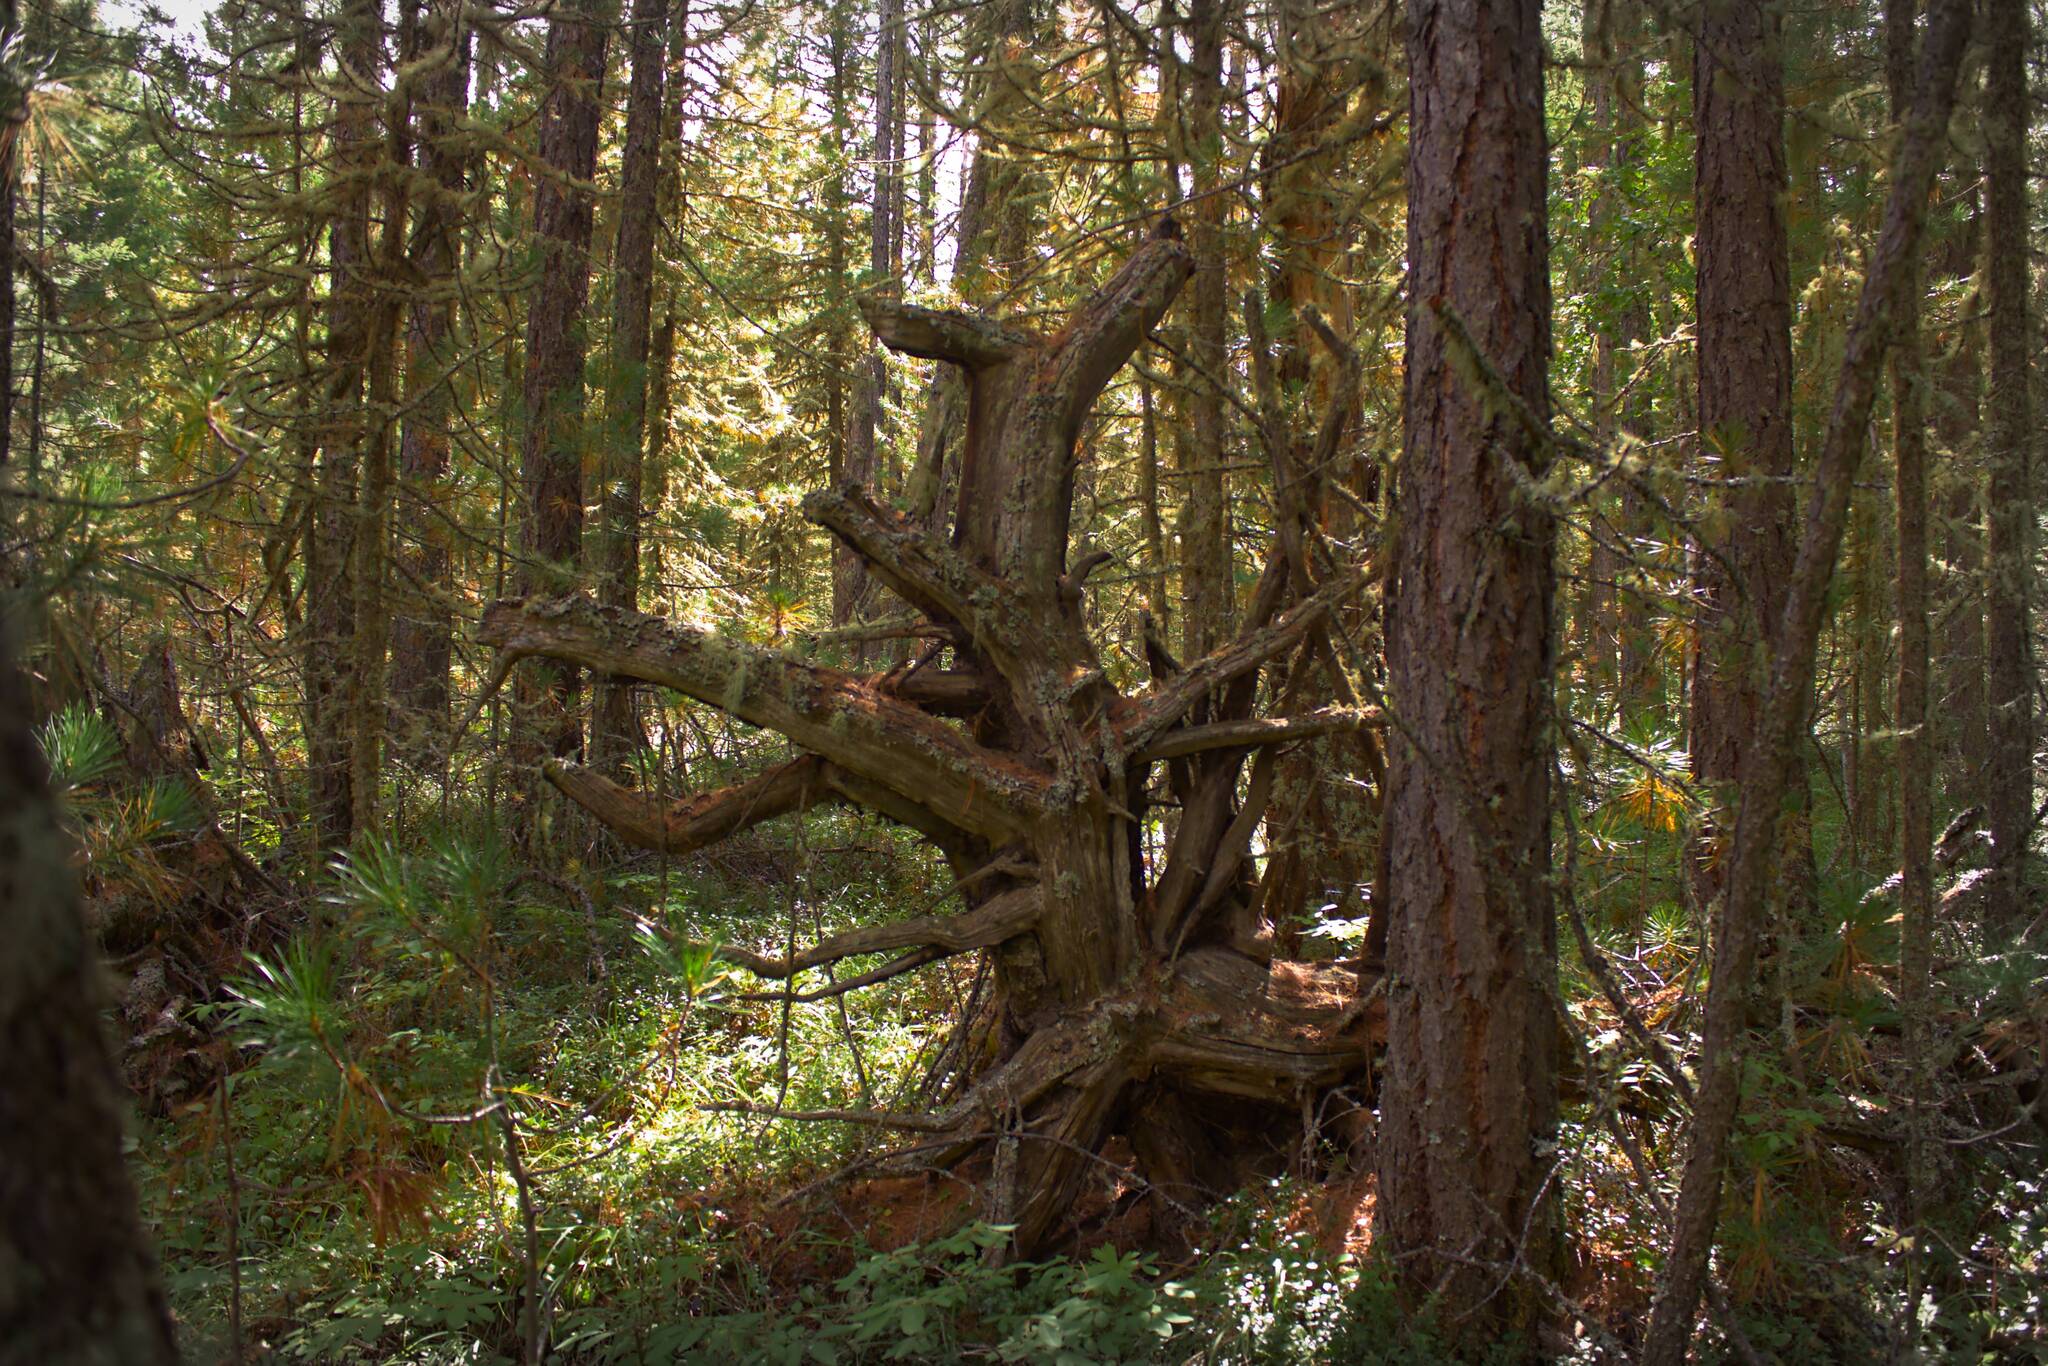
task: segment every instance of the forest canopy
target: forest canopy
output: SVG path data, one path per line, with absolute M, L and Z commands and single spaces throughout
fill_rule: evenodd
M 2037 1360 L 2048 1356 L 2048 1222 L 2041 1217 L 2048 984 L 2039 690 L 2045 5 L 2036 0 L 877 0 L 225 0 L 175 9 L 6 0 L 0 40 L 0 930 L 0 1362 L 1236 1362 Z

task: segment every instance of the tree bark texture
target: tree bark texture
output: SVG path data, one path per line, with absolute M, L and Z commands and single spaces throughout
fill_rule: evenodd
M 903 43 L 903 8 L 901 0 L 883 0 L 878 16 L 876 56 L 868 288 L 887 297 L 900 292 L 900 275 L 895 265 L 896 222 L 901 210 L 902 177 L 891 153 L 901 134 L 903 115 L 898 101 Z M 879 456 L 887 364 L 880 348 L 866 344 L 859 349 L 840 476 L 847 481 L 868 485 L 878 484 Z M 833 622 L 842 626 L 862 615 L 873 593 L 863 562 L 842 547 L 833 548 Z
M 1985 667 L 1990 737 L 1983 792 L 1993 844 L 1993 870 L 1985 906 L 1987 920 L 2003 929 L 2021 929 L 2030 917 L 2023 894 L 2033 807 L 2034 687 L 2029 636 L 2029 582 L 2032 576 L 2034 504 L 2031 488 L 2029 376 L 2027 175 L 2026 136 L 2031 107 L 2027 84 L 2028 5 L 2017 0 L 1991 0 L 1983 7 L 1985 176 L 1986 182 L 1986 302 L 1989 313 L 1985 443 L 1987 453 Z
M 418 194 L 411 254 L 422 283 L 406 319 L 407 413 L 403 426 L 399 465 L 402 490 L 398 555 L 401 594 L 392 625 L 392 695 L 408 751 L 416 757 L 441 742 L 449 722 L 449 681 L 452 653 L 451 573 L 453 492 L 449 485 L 454 347 L 462 225 L 465 219 L 466 158 L 455 131 L 467 108 L 472 36 L 456 5 L 444 1 L 431 7 L 426 23 L 424 59 L 432 64 L 418 100 L 419 166 L 425 177 Z
M 353 835 L 352 751 L 353 675 L 347 664 L 356 633 L 354 568 L 362 439 L 365 433 L 364 380 L 374 328 L 370 223 L 371 188 L 377 156 L 374 125 L 382 24 L 376 6 L 354 0 L 342 11 L 332 141 L 332 219 L 329 231 L 329 290 L 324 376 L 314 420 L 319 431 L 319 462 L 305 571 L 306 743 L 313 826 L 321 850 L 343 848 Z
M 582 7 L 557 9 L 550 20 L 546 49 L 549 86 L 541 117 L 538 152 L 545 171 L 535 190 L 532 225 L 542 267 L 527 320 L 523 390 L 526 423 L 522 451 L 521 583 L 529 591 L 564 587 L 581 563 L 585 377 L 585 309 L 588 295 L 593 217 L 592 191 L 608 28 L 606 15 Z M 542 754 L 569 755 L 581 752 L 580 681 L 575 667 L 549 661 L 521 675 L 515 711 L 515 756 L 530 764 Z
M 29 730 L 30 703 L 9 642 L 0 639 L 0 938 L 9 946 L 0 956 L 0 1336 L 0 1356 L 50 1366 L 153 1366 L 178 1360 L 169 1315 L 122 1152 L 121 1119 L 126 1103 L 99 1018 L 104 996 L 101 965 L 80 913 L 67 840 L 58 827 L 41 755 Z
M 1396 503 L 1401 528 L 1389 604 L 1389 692 L 1405 724 L 1394 750 L 1386 815 L 1388 1040 L 1379 1143 L 1381 1229 L 1410 1294 L 1441 1299 L 1461 1335 L 1530 1334 L 1549 1311 L 1534 1276 L 1553 1276 L 1561 1248 L 1556 1212 L 1557 1028 L 1548 991 L 1555 969 L 1549 842 L 1554 514 L 1527 490 L 1547 462 L 1541 448 L 1501 401 L 1474 385 L 1474 347 L 1521 404 L 1542 420 L 1550 346 L 1542 57 L 1538 0 L 1410 0 L 1409 289 L 1404 445 Z
M 1238 942 L 1231 932 L 1249 890 L 1248 843 L 1265 805 L 1258 776 L 1281 744 L 1379 724 L 1376 712 L 1342 707 L 1277 718 L 1253 715 L 1263 674 L 1269 691 L 1335 605 L 1360 592 L 1361 573 L 1297 584 L 1276 558 L 1240 634 L 1204 656 L 1160 670 L 1150 691 L 1126 696 L 1110 688 L 1085 625 L 1088 562 L 1066 563 L 1078 434 L 1096 396 L 1165 312 L 1193 268 L 1174 229 L 1148 242 L 1051 337 L 976 315 L 870 300 L 868 319 L 885 346 L 961 369 L 968 402 L 957 521 L 950 534 L 888 508 L 857 484 L 812 494 L 805 514 L 858 556 L 879 585 L 928 619 L 954 658 L 854 674 L 572 596 L 537 595 L 491 607 L 479 638 L 511 657 L 545 657 L 656 683 L 789 738 L 805 756 L 733 787 L 662 805 L 573 763 L 548 763 L 548 779 L 630 842 L 679 852 L 821 802 L 853 802 L 922 833 L 948 858 L 965 909 L 824 941 L 787 962 L 726 953 L 745 967 L 780 979 L 857 954 L 903 951 L 861 979 L 873 982 L 955 953 L 986 949 L 999 987 L 999 1058 L 952 1107 L 907 1126 L 943 1135 L 941 1157 L 1014 1144 L 1017 1182 L 997 1183 L 989 1218 L 1016 1224 L 1023 1249 L 1043 1248 L 1057 1233 L 1103 1142 L 1123 1132 L 1175 1199 L 1234 1185 L 1232 1172 L 1183 1160 L 1206 1146 L 1182 1128 L 1176 1096 L 1234 1096 L 1269 1123 L 1298 1122 L 1302 1099 L 1360 1071 L 1380 1020 L 1350 969 L 1275 961 L 1270 947 Z M 1142 838 L 1161 765 L 1198 775 L 1162 868 L 1147 872 Z M 1237 780 L 1251 755 L 1255 774 L 1246 797 Z M 1211 699 L 1211 716 L 1195 724 L 1196 703 Z
M 1184 363 L 1178 367 L 1182 401 L 1176 448 L 1183 498 L 1178 534 L 1182 570 L 1181 619 L 1183 651 L 1191 655 L 1207 652 L 1228 636 L 1234 607 L 1234 582 L 1224 461 L 1228 270 L 1224 229 L 1226 201 L 1221 189 L 1223 74 L 1223 40 L 1227 15 L 1224 0 L 1191 0 L 1186 21 L 1188 51 L 1182 150 L 1190 166 L 1192 194 L 1188 240 L 1195 266 Z
M 1924 1193 L 1923 1136 L 1929 1039 L 1927 1012 L 1930 992 L 1933 912 L 1932 746 L 1929 734 L 1929 674 L 1927 426 L 1919 305 L 1922 273 L 1918 259 L 1906 264 L 1889 363 L 1893 410 L 1894 499 L 1897 564 L 1897 734 L 1895 760 L 1899 794 L 1900 938 L 1900 1000 L 1911 1081 L 1908 1122 L 1908 1218 L 1918 1218 Z M 1885 0 L 1887 98 L 1895 126 L 1903 128 L 1911 103 L 1917 0 Z
M 1697 354 L 1701 458 L 1724 483 L 1705 513 L 1694 589 L 1697 613 L 1693 697 L 1692 762 L 1695 777 L 1717 790 L 1716 811 L 1692 856 L 1696 905 L 1710 906 L 1723 885 L 1730 790 L 1741 779 L 1751 738 L 1756 734 L 1768 658 L 1764 643 L 1782 612 L 1786 580 L 1792 563 L 1795 459 L 1792 399 L 1791 293 L 1785 208 L 1784 93 L 1779 9 L 1760 0 L 1706 0 L 1699 12 L 1693 87 L 1696 130 Z
M 620 179 L 619 221 L 615 248 L 610 372 L 607 378 L 601 503 L 600 602 L 633 609 L 638 601 L 644 443 L 647 418 L 648 376 L 663 100 L 669 16 L 667 0 L 634 0 L 630 28 L 631 75 Z M 599 678 L 592 714 L 592 760 L 605 771 L 621 771 L 641 742 L 630 679 Z

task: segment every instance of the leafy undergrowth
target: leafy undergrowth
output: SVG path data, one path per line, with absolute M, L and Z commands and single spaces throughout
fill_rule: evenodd
M 511 1362 L 536 1330 L 551 1362 L 1428 1362 L 1446 1359 L 1424 1317 L 1401 1313 L 1367 1237 L 1372 1203 L 1370 1136 L 1327 1141 L 1306 1171 L 1223 1200 L 1190 1222 L 1107 1157 L 1068 1256 L 1005 1264 L 1005 1230 L 976 1221 L 975 1169 L 904 1177 L 866 1169 L 892 1138 L 846 1122 L 770 1121 L 760 1109 L 920 1109 L 976 1058 L 976 968 L 969 958 L 824 1000 L 784 1003 L 762 982 L 718 970 L 703 946 L 719 939 L 773 952 L 861 923 L 936 907 L 947 877 L 880 828 L 836 812 L 808 820 L 795 842 L 743 845 L 691 870 L 642 862 L 613 877 L 531 876 L 509 851 L 473 834 L 370 849 L 337 868 L 305 934 L 253 966 L 215 1016 L 229 1085 L 141 1128 L 139 1167 L 190 1357 L 353 1364 Z M 2048 1232 L 2026 1147 L 1948 1143 L 1938 1158 L 1949 1201 L 1920 1245 L 1905 1236 L 1884 1111 L 1897 1080 L 1896 1018 L 1886 993 L 1887 914 L 1847 889 L 1827 887 L 1810 932 L 1776 966 L 1793 1004 L 1786 1049 L 1756 1051 L 1718 1269 L 1749 1347 L 1788 1361 L 1869 1360 L 1909 1342 L 1947 1360 L 2026 1360 L 2037 1349 Z M 1569 1326 L 1545 1353 L 1561 1359 L 1620 1360 L 1647 1307 L 1679 1164 L 1680 1103 L 1617 1018 L 1581 955 L 1567 949 L 1563 980 L 1578 1032 L 1558 1174 L 1574 1262 L 1554 1289 Z M 1680 1059 L 1691 1050 L 1699 938 L 1651 896 L 1649 912 L 1591 904 L 1591 933 L 1648 1028 Z M 2039 961 L 1986 954 L 1945 982 L 1953 1000 L 2004 1011 L 2040 977 Z M 2011 1122 L 1996 1050 L 2026 1046 L 1989 1029 L 1971 1046 L 1986 1058 L 1978 1130 Z M 1662 820 L 1633 817 L 1588 837 L 1594 858 L 1632 858 L 1629 842 L 1674 839 Z M 1704 1348 L 1733 1354 L 1716 1320 Z M 1647 893 L 1603 871 L 1639 907 Z
M 887 1140 L 861 1125 L 782 1121 L 711 1106 L 907 1108 L 950 1071 L 943 1050 L 976 989 L 970 962 L 934 966 L 914 978 L 786 1009 L 754 980 L 717 971 L 700 945 L 716 939 L 781 950 L 792 930 L 806 938 L 932 901 L 946 879 L 869 828 L 819 822 L 809 839 L 829 853 L 763 847 L 695 875 L 645 867 L 578 895 L 521 874 L 509 853 L 486 840 L 439 839 L 411 853 L 376 847 L 338 868 L 314 930 L 254 967 L 215 1022 L 235 1048 L 228 1088 L 143 1128 L 139 1160 L 176 1310 L 194 1360 L 249 1358 L 330 1363 L 517 1361 L 528 1241 L 498 1102 L 517 1118 L 518 1157 L 530 1190 L 547 1359 L 564 1362 L 1023 1362 L 1435 1360 L 1428 1332 L 1399 1320 L 1382 1277 L 1360 1253 L 1370 1182 L 1277 1183 L 1223 1203 L 1162 1241 L 1142 1189 L 1109 1164 L 1071 1256 L 1005 1265 L 1006 1230 L 975 1220 L 974 1193 L 955 1176 L 883 1177 L 860 1170 Z

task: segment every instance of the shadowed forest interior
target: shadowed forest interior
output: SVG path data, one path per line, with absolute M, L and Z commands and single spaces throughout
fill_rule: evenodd
M 188 0 L 174 11 L 84 0 L 4 0 L 0 7 L 0 1363 L 1300 1363 L 2048 1361 L 2048 871 L 2041 862 L 2040 518 L 2048 4 L 1999 0 Z

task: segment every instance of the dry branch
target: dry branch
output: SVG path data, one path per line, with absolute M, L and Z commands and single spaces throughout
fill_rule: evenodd
M 776 731 L 824 758 L 967 832 L 998 840 L 1015 837 L 1042 805 L 1047 779 L 1025 764 L 976 744 L 958 730 L 905 701 L 881 693 L 862 678 L 636 612 L 600 607 L 582 595 L 504 600 L 487 609 L 477 638 L 511 658 L 544 656 L 669 687 L 752 724 Z
M 920 358 L 953 362 L 971 370 L 1002 364 L 1036 343 L 1036 339 L 1026 332 L 982 316 L 958 310 L 938 310 L 885 299 L 870 299 L 860 302 L 861 313 L 881 343 L 891 349 Z
M 758 777 L 720 789 L 676 799 L 662 811 L 653 800 L 589 768 L 563 761 L 548 761 L 542 770 L 550 782 L 627 842 L 641 848 L 672 854 L 688 853 L 708 846 L 768 820 L 842 797 L 825 779 L 823 761 L 811 755 L 774 767 Z
M 1369 566 L 1333 580 L 1274 621 L 1249 632 L 1199 660 L 1137 699 L 1137 715 L 1124 729 L 1124 742 L 1129 750 L 1141 753 L 1201 699 L 1215 688 L 1236 679 L 1296 645 L 1334 607 L 1362 589 L 1371 576 Z
M 1384 724 L 1384 715 L 1379 709 L 1332 706 L 1297 716 L 1234 720 L 1170 731 L 1146 745 L 1138 757 L 1150 761 L 1164 760 L 1218 748 L 1270 746 L 1331 733 L 1348 732 Z
M 1037 888 L 1025 887 L 1006 892 L 965 913 L 951 917 L 929 916 L 853 930 L 830 938 L 789 958 L 769 957 L 724 944 L 717 949 L 718 956 L 764 978 L 786 980 L 802 972 L 855 956 L 912 947 L 937 949 L 944 954 L 957 954 L 1001 943 L 1030 929 L 1041 911 Z

